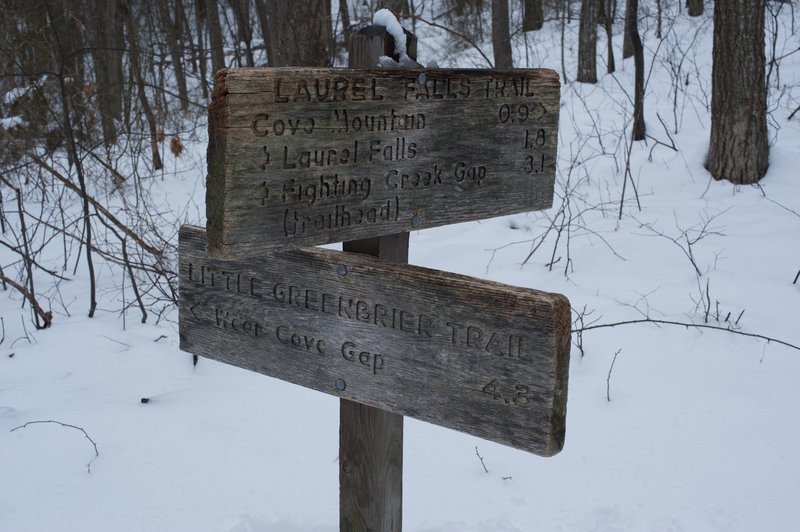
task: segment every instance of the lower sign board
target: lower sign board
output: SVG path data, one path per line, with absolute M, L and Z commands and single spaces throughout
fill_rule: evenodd
M 224 261 L 208 257 L 205 231 L 185 225 L 180 232 L 180 345 L 183 350 L 388 411 L 415 418 L 548 457 L 560 451 L 564 441 L 571 320 L 568 300 L 562 295 L 521 288 L 413 266 L 391 263 L 361 255 L 321 249 L 295 249 L 253 258 Z
M 207 207 L 209 252 L 224 259 L 257 254 L 267 247 L 278 249 L 359 239 L 548 208 L 553 204 L 560 93 L 558 74 L 546 69 L 484 70 L 432 69 L 399 69 L 249 68 L 218 71 L 209 116 Z

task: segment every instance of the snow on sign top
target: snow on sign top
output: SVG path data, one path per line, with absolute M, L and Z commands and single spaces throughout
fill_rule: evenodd
M 515 70 L 274 68 L 225 70 L 217 75 L 209 116 L 207 207 L 209 253 L 222 259 L 259 254 L 266 249 L 314 245 L 365 238 L 551 207 L 554 187 L 560 90 L 558 74 L 548 69 Z
M 401 25 L 394 14 L 389 10 L 384 8 L 377 11 L 373 17 L 373 24 L 386 27 L 386 32 L 393 38 L 395 45 L 395 53 L 400 56 L 401 61 L 407 57 L 407 51 L 406 35 Z

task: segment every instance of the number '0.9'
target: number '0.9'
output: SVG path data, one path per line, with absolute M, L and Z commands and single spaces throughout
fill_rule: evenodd
M 509 104 L 503 104 L 499 109 L 498 117 L 500 123 L 504 124 L 510 121 L 512 123 L 525 123 L 528 119 L 530 115 L 530 110 L 527 104 L 520 104 L 513 110 Z

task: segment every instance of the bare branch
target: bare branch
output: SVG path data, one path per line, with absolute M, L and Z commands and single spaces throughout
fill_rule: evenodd
M 66 428 L 71 428 L 82 432 L 86 439 L 88 439 L 94 448 L 95 456 L 92 460 L 87 463 L 87 473 L 91 473 L 91 466 L 94 461 L 99 455 L 99 451 L 96 443 L 83 428 L 53 420 L 38 420 L 27 422 L 24 424 L 11 429 L 10 432 L 13 432 L 19 429 L 26 428 L 30 425 L 37 424 L 56 424 Z
M 691 322 L 683 322 L 659 319 L 645 318 L 610 323 L 606 323 L 586 326 L 579 329 L 573 329 L 572 333 L 576 334 L 585 332 L 591 330 L 603 328 L 610 328 L 619 326 L 649 323 L 659 325 L 671 325 L 689 328 L 706 329 L 728 332 L 732 334 L 761 339 L 770 343 L 774 342 L 792 349 L 800 351 L 800 346 L 795 345 L 785 341 L 771 337 L 755 333 L 749 333 L 741 331 L 728 327 L 718 326 L 706 324 L 699 324 Z

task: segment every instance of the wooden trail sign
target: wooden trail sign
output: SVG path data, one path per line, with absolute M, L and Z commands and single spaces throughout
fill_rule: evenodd
M 554 188 L 560 91 L 559 77 L 553 70 L 498 70 L 273 68 L 224 70 L 217 73 L 209 118 L 207 209 L 209 253 L 224 259 L 255 254 L 265 250 L 359 239 L 551 207 Z
M 266 257 L 223 261 L 207 256 L 205 232 L 185 225 L 180 235 L 180 345 L 183 350 L 382 409 L 420 419 L 545 456 L 556 454 L 564 443 L 570 328 L 570 306 L 565 296 L 509 286 L 450 273 L 382 261 L 370 257 L 321 249 L 300 249 L 273 253 Z

